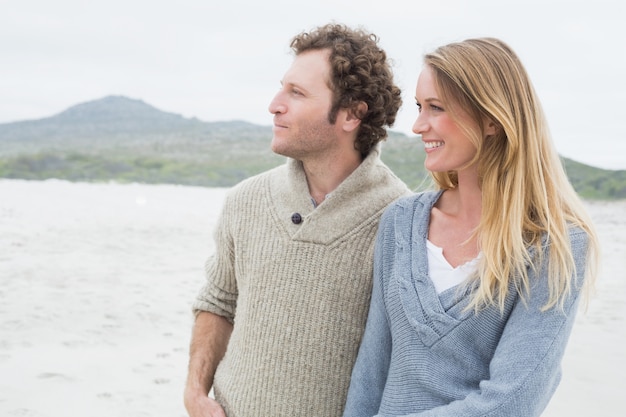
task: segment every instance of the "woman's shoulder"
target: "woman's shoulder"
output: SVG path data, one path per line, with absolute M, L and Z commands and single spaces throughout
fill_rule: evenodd
M 570 245 L 574 253 L 574 257 L 581 256 L 587 251 L 589 243 L 590 237 L 587 231 L 582 228 L 582 227 L 574 225 L 570 225 L 568 230 L 569 234 Z
M 388 211 L 391 211 L 401 209 L 414 209 L 418 206 L 423 206 L 432 207 L 439 197 L 443 191 L 440 190 L 428 190 L 414 193 L 407 195 L 401 197 L 388 207 Z
M 416 216 L 421 217 L 428 217 L 431 209 L 439 197 L 442 191 L 423 191 L 400 197 L 387 207 L 382 218 L 382 223 L 393 222 L 393 223 L 404 222 L 410 222 L 414 221 Z

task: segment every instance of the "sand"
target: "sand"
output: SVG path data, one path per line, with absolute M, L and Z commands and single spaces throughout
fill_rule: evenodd
M 186 416 L 182 401 L 191 323 L 190 303 L 203 281 L 203 263 L 212 249 L 211 233 L 226 190 L 196 187 L 73 183 L 55 180 L 45 181 L 0 180 L 0 416 L 125 416 Z M 618 408 L 626 363 L 626 280 L 626 201 L 587 203 L 602 238 L 604 260 L 597 292 L 586 313 L 579 314 L 563 364 L 564 378 L 544 417 L 600 415 L 622 415 Z

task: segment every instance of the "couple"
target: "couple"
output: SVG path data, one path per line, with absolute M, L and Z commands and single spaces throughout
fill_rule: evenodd
M 559 383 L 561 360 L 574 320 L 581 293 L 593 283 L 597 241 L 590 221 L 567 178 L 551 142 L 541 106 L 526 73 L 514 52 L 499 39 L 473 39 L 446 45 L 425 56 L 415 93 L 418 115 L 412 131 L 420 135 L 426 151 L 425 165 L 437 185 L 435 190 L 414 194 L 379 160 L 379 147 L 401 104 L 401 92 L 393 82 L 392 70 L 374 35 L 333 23 L 294 37 L 291 46 L 296 55 L 268 109 L 274 116 L 272 151 L 290 158 L 284 165 L 239 183 L 227 196 L 214 236 L 217 248 L 206 264 L 207 281 L 194 304 L 195 314 L 185 404 L 190 417 L 341 416 L 539 416 Z M 213 387 L 215 399 L 207 396 Z

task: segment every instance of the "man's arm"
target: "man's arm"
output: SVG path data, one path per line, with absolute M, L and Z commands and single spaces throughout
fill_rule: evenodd
M 196 318 L 191 338 L 188 376 L 184 396 L 185 406 L 190 417 L 226 417 L 222 408 L 214 399 L 208 397 L 217 366 L 223 357 L 233 328 L 232 324 L 225 318 L 209 312 L 200 312 Z

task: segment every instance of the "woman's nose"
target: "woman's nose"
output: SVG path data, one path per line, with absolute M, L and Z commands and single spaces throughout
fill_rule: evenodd
M 422 113 L 419 113 L 412 127 L 413 134 L 414 133 L 419 135 L 421 134 L 425 131 L 427 130 L 428 126 L 427 122 L 424 117 Z

